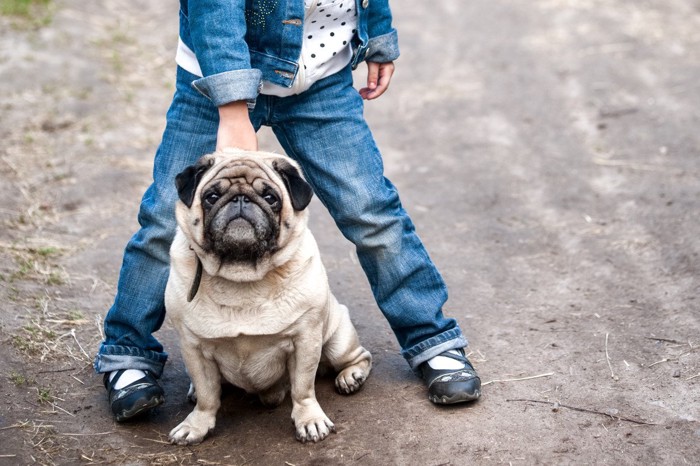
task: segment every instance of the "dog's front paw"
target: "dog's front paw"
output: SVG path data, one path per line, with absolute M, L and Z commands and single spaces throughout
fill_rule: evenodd
M 198 444 L 203 440 L 210 430 L 214 428 L 215 422 L 215 418 L 202 413 L 198 413 L 193 411 L 182 423 L 170 431 L 168 438 L 171 444 L 188 445 Z
M 349 395 L 359 390 L 366 380 L 369 374 L 365 368 L 358 364 L 346 368 L 339 373 L 335 380 L 336 389 L 342 394 Z
M 295 438 L 303 443 L 310 442 L 317 442 L 326 438 L 331 432 L 335 432 L 335 427 L 331 420 L 327 417 L 320 407 L 313 408 L 309 407 L 298 410 L 302 412 L 297 413 L 295 408 L 293 415 L 296 433 Z

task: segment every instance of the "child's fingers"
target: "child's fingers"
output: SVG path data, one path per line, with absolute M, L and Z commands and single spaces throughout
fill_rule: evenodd
M 379 97 L 387 90 L 394 71 L 394 66 L 393 62 L 383 63 L 368 62 L 368 86 L 359 91 L 362 97 L 367 100 L 375 99 Z
M 371 62 L 367 62 L 368 72 L 367 81 L 367 85 L 368 89 L 373 90 L 377 87 L 378 83 L 380 67 L 380 63 Z
M 394 67 L 393 63 L 385 63 L 380 67 L 379 74 L 379 80 L 377 88 L 375 90 L 376 95 L 375 98 L 381 96 L 388 88 L 394 71 Z

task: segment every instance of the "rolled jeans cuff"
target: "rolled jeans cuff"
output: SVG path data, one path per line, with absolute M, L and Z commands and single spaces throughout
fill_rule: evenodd
M 396 60 L 400 55 L 397 32 L 394 30 L 386 34 L 369 39 L 367 46 L 367 51 L 364 60 L 370 62 L 386 63 Z
M 248 102 L 249 106 L 254 105 L 256 99 L 262 87 L 262 71 L 255 69 L 247 69 L 243 70 L 237 70 L 220 73 L 198 79 L 192 82 L 193 88 L 212 101 L 213 104 L 218 107 L 231 102 L 244 100 Z
M 419 365 L 448 350 L 463 348 L 468 346 L 468 341 L 463 335 L 458 326 L 426 340 L 408 349 L 402 350 L 402 354 L 413 371 L 417 373 Z
M 116 345 L 110 345 L 102 344 L 94 362 L 94 368 L 97 373 L 103 373 L 126 369 L 130 369 L 147 370 L 159 378 L 162 374 L 165 363 L 168 357 L 166 352 L 161 353 L 149 350 L 144 350 L 139 348 Z

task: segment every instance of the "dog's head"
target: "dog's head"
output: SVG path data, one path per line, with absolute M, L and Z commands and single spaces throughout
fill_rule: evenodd
M 176 186 L 180 200 L 176 208 L 178 225 L 188 239 L 207 273 L 236 281 L 260 280 L 270 270 L 283 264 L 293 255 L 298 240 L 306 228 L 307 216 L 306 208 L 312 197 L 312 189 L 303 178 L 297 164 L 287 157 L 276 154 L 235 150 L 226 150 L 203 156 L 195 165 L 188 167 L 176 177 Z

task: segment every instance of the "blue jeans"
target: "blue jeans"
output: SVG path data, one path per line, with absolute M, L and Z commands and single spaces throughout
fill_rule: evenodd
M 351 70 L 347 68 L 318 82 L 302 94 L 283 98 L 260 95 L 250 115 L 256 131 L 262 125 L 270 126 L 288 155 L 298 162 L 315 193 L 327 208 L 344 236 L 356 245 L 357 254 L 368 279 L 377 303 L 397 337 L 403 355 L 414 370 L 423 362 L 444 351 L 466 346 L 466 342 L 455 320 L 443 317 L 442 307 L 447 298 L 446 286 L 415 232 L 414 225 L 402 207 L 396 189 L 383 174 L 383 161 L 363 116 L 363 102 L 357 91 L 353 88 Z M 126 247 L 114 304 L 107 314 L 104 325 L 105 337 L 95 361 L 96 372 L 107 372 L 127 368 L 149 370 L 159 376 L 168 356 L 153 335 L 161 326 L 165 316 L 164 293 L 169 271 L 169 249 L 176 227 L 174 208 L 177 197 L 174 180 L 177 174 L 204 154 L 215 151 L 218 122 L 218 109 L 206 98 L 193 89 L 190 84 L 196 77 L 178 67 L 176 92 L 167 115 L 167 125 L 154 161 L 153 182 L 143 197 L 138 218 L 141 228 L 132 238 Z

